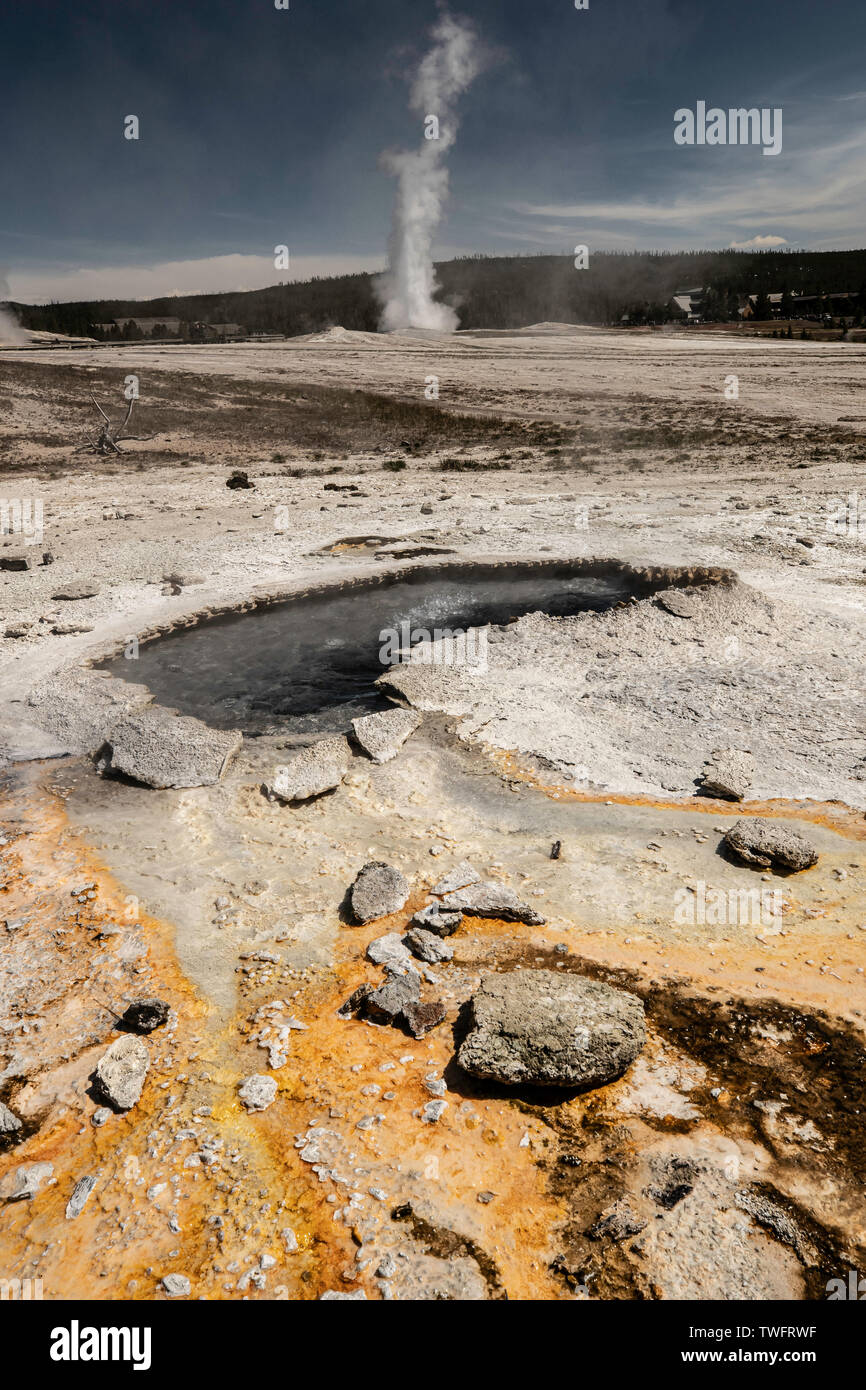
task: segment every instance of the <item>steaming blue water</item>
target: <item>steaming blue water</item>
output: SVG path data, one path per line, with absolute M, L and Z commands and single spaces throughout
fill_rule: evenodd
M 207 620 L 195 628 L 180 630 L 141 647 L 137 661 L 120 657 L 104 664 L 116 676 L 147 685 L 158 702 L 202 719 L 216 727 L 242 729 L 246 734 L 281 733 L 301 739 L 347 730 L 353 717 L 388 705 L 373 684 L 386 668 L 379 654 L 390 630 L 399 634 L 403 622 L 415 629 L 465 629 L 489 624 L 504 624 L 534 610 L 560 616 L 606 607 L 629 596 L 631 589 L 621 575 L 598 578 L 560 568 L 556 573 L 504 568 L 462 567 L 446 572 L 416 572 L 397 581 L 376 581 L 309 595 L 250 612 Z

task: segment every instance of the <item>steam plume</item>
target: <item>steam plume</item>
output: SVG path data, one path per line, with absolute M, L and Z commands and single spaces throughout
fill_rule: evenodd
M 8 287 L 6 280 L 0 275 L 0 345 L 9 345 L 18 346 L 27 344 L 29 340 L 15 319 L 6 302 Z
M 457 315 L 452 308 L 434 301 L 437 284 L 432 262 L 432 243 L 448 195 L 448 171 L 443 159 L 456 139 L 457 123 L 455 111 L 457 99 L 480 71 L 482 60 L 476 33 L 468 20 L 444 14 L 432 30 L 433 46 L 421 63 L 411 89 L 410 107 L 426 120 L 434 116 L 438 122 L 438 138 L 422 138 L 418 150 L 387 153 L 383 158 L 383 166 L 398 179 L 389 245 L 389 265 L 376 287 L 383 306 L 380 327 L 385 331 L 417 327 L 449 332 L 457 327 Z

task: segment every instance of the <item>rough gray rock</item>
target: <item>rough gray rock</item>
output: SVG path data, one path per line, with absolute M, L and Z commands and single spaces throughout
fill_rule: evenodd
M 363 1006 L 364 1015 L 376 1021 L 387 1023 L 399 1023 L 406 1008 L 419 1002 L 420 994 L 419 977 L 415 974 L 408 974 L 401 976 L 392 976 L 381 986 L 366 997 Z
M 447 1102 L 440 1100 L 433 1100 L 425 1104 L 420 1110 L 419 1115 L 423 1122 L 429 1124 L 437 1123 L 441 1118 L 447 1107 Z
M 253 1074 L 245 1080 L 239 1088 L 238 1094 L 241 1101 L 248 1111 L 262 1111 L 266 1109 L 274 1102 L 277 1092 L 277 1083 L 274 1078 L 261 1074 Z
M 446 1019 L 446 1010 L 444 1004 L 438 1000 L 421 1003 L 420 1001 L 407 1004 L 403 1010 L 402 1020 L 413 1037 L 419 1039 L 423 1037 L 435 1027 L 439 1026 Z
M 170 1014 L 170 1007 L 166 1002 L 154 997 L 145 997 L 131 1001 L 121 1018 L 125 1026 L 135 1032 L 142 1034 L 149 1034 L 167 1022 Z
M 337 1010 L 337 1016 L 344 1019 L 352 1017 L 360 1010 L 362 1005 L 374 988 L 369 984 L 365 983 L 354 990 L 351 994 Z
M 30 1200 L 37 1194 L 43 1184 L 54 1175 L 53 1165 L 49 1163 L 35 1163 L 20 1166 L 5 1175 L 0 1182 L 0 1201 L 9 1201 Z
M 468 1072 L 511 1085 L 526 1084 L 588 1088 L 604 1085 L 621 1075 L 643 1048 L 646 1038 L 643 1004 L 636 996 L 581 976 L 544 970 L 519 970 L 508 973 L 486 975 L 471 1002 L 472 1027 L 458 1051 L 458 1063 Z
M 411 952 L 398 933 L 393 932 L 369 942 L 366 952 L 367 960 L 401 975 L 407 969 L 414 969 Z
M 620 1241 L 638 1233 L 646 1227 L 647 1222 L 635 1213 L 628 1200 L 625 1198 L 618 1201 L 601 1213 L 598 1219 L 588 1232 L 591 1237 L 597 1239 L 608 1237 L 616 1241 Z
M 735 855 L 751 866 L 765 868 L 776 867 L 797 871 L 809 868 L 818 861 L 818 853 L 808 841 L 798 833 L 783 826 L 779 826 L 764 818 L 744 818 L 737 821 L 724 835 L 725 842 Z
M 91 583 L 81 582 L 68 584 L 52 595 L 52 599 L 58 601 L 77 601 L 97 596 L 100 591 L 99 586 Z
M 446 944 L 438 934 L 419 928 L 412 928 L 407 933 L 404 939 L 412 953 L 419 959 L 429 964 L 437 964 L 452 960 L 454 952 L 452 947 Z
M 33 564 L 33 557 L 26 553 L 12 555 L 0 556 L 0 570 L 7 571 L 26 571 L 31 569 Z
M 6 1105 L 0 1102 L 0 1135 L 8 1135 L 19 1131 L 22 1127 L 22 1122 Z
M 101 1094 L 117 1109 L 128 1110 L 139 1101 L 149 1065 L 148 1048 L 138 1036 L 127 1034 L 118 1038 L 101 1058 L 96 1069 L 96 1081 Z
M 750 752 L 743 750 L 723 749 L 714 751 L 706 762 L 700 777 L 702 789 L 709 794 L 732 800 L 742 801 L 750 789 L 755 771 L 754 760 Z
M 747 1189 L 741 1189 L 735 1195 L 736 1205 L 750 1214 L 757 1222 L 773 1232 L 779 1240 L 793 1248 L 803 1264 L 810 1265 L 818 1262 L 818 1254 L 812 1242 L 789 1213 L 777 1203 L 768 1198 L 763 1194 Z
M 352 760 L 352 752 L 347 740 L 341 735 L 319 741 L 302 751 L 286 765 L 279 768 L 272 782 L 266 786 L 267 792 L 285 802 L 303 801 L 335 789 L 344 779 Z
M 361 1288 L 351 1293 L 329 1290 L 322 1294 L 319 1301 L 366 1301 L 366 1294 Z
M 654 596 L 655 603 L 669 613 L 675 616 L 686 619 L 696 618 L 700 614 L 701 604 L 701 598 L 697 593 L 679 589 L 668 589 L 657 592 Z
M 413 925 L 425 931 L 434 933 L 442 937 L 452 935 L 460 926 L 462 919 L 462 912 L 453 910 L 449 911 L 443 909 L 440 904 L 434 903 L 415 913 L 411 920 Z
M 53 624 L 50 631 L 54 635 L 73 635 L 87 632 L 91 632 L 95 629 L 92 624 L 84 623 L 80 621 L 70 621 L 62 622 L 58 621 Z
M 79 1180 L 75 1185 L 66 1208 L 65 1215 L 67 1220 L 74 1219 L 81 1213 L 96 1184 L 96 1177 L 88 1175 Z
M 161 1281 L 165 1292 L 169 1298 L 188 1297 L 191 1291 L 191 1285 L 189 1277 L 177 1274 L 170 1274 L 163 1277 Z
M 176 715 L 157 706 L 131 714 L 112 727 L 105 738 L 106 754 L 100 758 L 99 770 L 103 773 L 121 773 L 147 786 L 158 789 L 209 786 L 219 782 L 231 759 L 241 746 L 243 736 L 237 731 L 214 730 L 197 719 Z
M 422 722 L 422 716 L 413 710 L 394 708 L 354 719 L 352 724 L 355 735 L 362 748 L 375 762 L 382 764 L 395 757 L 401 747 Z
M 473 884 L 480 882 L 480 874 L 466 861 L 461 861 L 432 886 L 431 893 L 441 896 L 451 893 Z
M 505 885 L 490 881 L 476 883 L 443 897 L 441 904 L 442 910 L 459 911 L 467 915 L 524 923 L 530 925 L 544 925 L 545 919 L 532 908 L 520 900 L 514 891 Z
M 205 576 L 198 574 L 173 571 L 163 576 L 163 582 L 171 587 L 175 593 L 180 592 L 184 587 L 195 586 L 205 583 Z
M 150 705 L 153 697 L 145 686 L 131 683 L 90 668 L 79 668 L 60 672 L 37 683 L 29 692 L 28 703 L 39 726 L 53 734 L 60 744 L 73 754 L 94 754 L 105 742 L 105 732 L 126 716 Z
M 351 905 L 356 918 L 361 924 L 373 921 L 399 911 L 405 904 L 409 895 L 409 884 L 401 872 L 381 861 L 370 861 L 360 871 L 351 889 Z

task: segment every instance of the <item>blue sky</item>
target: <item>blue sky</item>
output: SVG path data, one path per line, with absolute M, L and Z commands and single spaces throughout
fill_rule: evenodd
M 273 268 L 274 245 L 290 246 L 293 279 L 382 265 L 394 187 L 378 161 L 383 150 L 417 145 L 420 125 L 407 107 L 407 81 L 438 11 L 432 0 L 292 0 L 288 12 L 258 0 L 0 0 L 0 272 L 16 300 L 153 294 L 252 287 L 284 279 Z M 471 18 L 488 50 L 488 66 L 462 100 L 460 136 L 449 156 L 452 195 L 437 240 L 437 256 L 484 252 L 564 251 L 582 241 L 597 249 L 721 247 L 767 238 L 816 249 L 864 245 L 866 234 L 866 14 L 862 0 L 591 0 L 585 12 L 568 0 L 455 0 L 451 12 Z M 781 107 L 785 116 L 782 154 L 768 159 L 755 147 L 686 148 L 674 145 L 674 110 L 700 101 L 712 106 Z M 123 119 L 130 113 L 140 117 L 140 140 L 123 139 Z

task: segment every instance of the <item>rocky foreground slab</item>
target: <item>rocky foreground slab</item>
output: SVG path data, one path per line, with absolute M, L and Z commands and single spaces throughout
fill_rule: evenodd
M 641 1052 L 646 1040 L 643 1004 L 636 996 L 583 977 L 544 970 L 519 970 L 508 973 L 486 975 L 471 1002 L 471 1028 L 456 1057 L 464 1071 L 509 1085 L 559 1086 L 586 1089 L 602 1086 L 618 1078 Z
M 265 787 L 266 793 L 284 802 L 304 801 L 334 789 L 342 782 L 352 761 L 352 751 L 346 739 L 342 735 L 319 741 L 305 749 L 286 765 L 279 768 L 272 782 Z
M 382 764 L 394 758 L 406 741 L 422 722 L 422 716 L 413 710 L 395 708 L 356 718 L 352 722 L 354 734 L 359 744 L 374 762 Z
M 133 713 L 112 727 L 99 758 L 98 766 L 103 775 L 120 773 L 146 786 L 159 789 L 209 786 L 218 783 L 243 741 L 240 732 L 215 730 L 195 718 L 175 715 L 157 706 Z
M 765 818 L 741 818 L 725 834 L 725 843 L 735 856 L 751 866 L 765 868 L 778 868 L 791 871 L 799 871 L 810 867 L 817 862 L 819 855 L 812 845 L 802 836 L 789 828 L 775 825 Z

